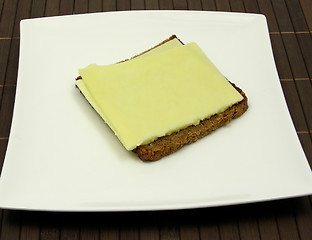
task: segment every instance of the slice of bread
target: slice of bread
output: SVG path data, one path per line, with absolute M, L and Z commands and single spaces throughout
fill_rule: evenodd
M 141 145 L 132 150 L 143 161 L 155 161 L 161 159 L 161 158 L 177 151 L 184 146 L 192 143 L 205 136 L 209 134 L 213 131 L 229 123 L 233 119 L 240 117 L 246 111 L 248 107 L 247 102 L 247 98 L 244 92 L 238 87 L 231 83 L 234 88 L 243 96 L 243 100 L 237 103 L 229 108 L 223 112 L 212 116 L 208 118 L 203 120 L 198 124 L 189 126 L 177 132 L 159 138 L 152 142 L 148 144 Z M 176 35 L 172 35 L 172 36 L 162 42 L 154 47 L 147 50 L 129 59 L 126 59 L 120 62 L 128 61 L 141 56 L 166 43 L 172 40 L 176 39 L 182 44 L 183 44 L 181 40 L 176 37 Z M 81 75 L 75 80 L 82 80 Z

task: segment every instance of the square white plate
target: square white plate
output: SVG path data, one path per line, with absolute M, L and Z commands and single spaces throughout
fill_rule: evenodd
M 115 12 L 44 18 L 25 20 L 21 22 L 21 44 L 16 99 L 10 139 L 0 182 L 0 204 L 1 208 L 59 211 L 117 211 L 175 209 L 216 206 L 254 202 L 312 194 L 312 174 L 293 126 L 282 92 L 272 53 L 266 20 L 263 15 L 213 12 L 175 11 L 135 11 L 131 12 Z M 74 84 L 79 69 L 91 63 L 110 64 L 139 53 L 157 44 L 174 33 L 185 43 L 196 41 L 226 77 L 244 90 L 249 98 L 249 109 L 243 116 L 205 138 L 157 162 L 143 163 L 132 153 L 125 150 L 114 135 L 76 88 Z

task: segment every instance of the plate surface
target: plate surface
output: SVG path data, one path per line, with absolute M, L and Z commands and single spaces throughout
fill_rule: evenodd
M 217 206 L 262 201 L 312 194 L 312 174 L 293 126 L 281 88 L 272 53 L 266 20 L 263 15 L 233 13 L 182 11 L 136 11 L 132 12 L 114 12 L 43 18 L 21 21 L 21 40 L 17 92 L 11 132 L 5 161 L 0 181 L 0 208 L 58 211 L 120 211 L 176 209 Z M 225 76 L 244 90 L 249 99 L 249 109 L 243 116 L 205 138 L 157 162 L 144 164 L 132 153 L 126 151 L 111 131 L 75 87 L 74 82 L 79 70 L 91 63 L 110 64 L 132 56 L 157 44 L 174 33 L 185 43 L 196 41 Z

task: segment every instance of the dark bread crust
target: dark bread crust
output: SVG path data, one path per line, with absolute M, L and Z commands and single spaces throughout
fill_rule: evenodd
M 154 142 L 147 144 L 139 146 L 133 150 L 139 157 L 143 161 L 155 161 L 161 159 L 161 158 L 177 151 L 183 147 L 189 144 L 196 142 L 197 140 L 206 136 L 215 130 L 229 123 L 233 119 L 240 117 L 248 108 L 247 102 L 247 98 L 244 92 L 239 88 L 232 83 L 233 87 L 243 96 L 243 100 L 232 106 L 220 114 L 216 114 L 207 119 L 202 120 L 198 125 L 193 125 L 179 131 L 175 133 L 158 138 Z

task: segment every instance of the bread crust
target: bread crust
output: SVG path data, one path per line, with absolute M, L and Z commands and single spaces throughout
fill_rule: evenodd
M 203 120 L 197 125 L 192 125 L 175 133 L 158 138 L 154 142 L 147 144 L 139 146 L 133 150 L 138 156 L 142 161 L 156 161 L 179 150 L 180 149 L 185 146 L 195 142 L 200 139 L 208 135 L 217 129 L 228 124 L 232 120 L 241 116 L 248 109 L 247 98 L 244 92 L 238 87 L 235 84 L 231 83 L 236 90 L 243 96 L 243 100 L 237 103 L 221 113 L 213 115 L 209 118 Z

